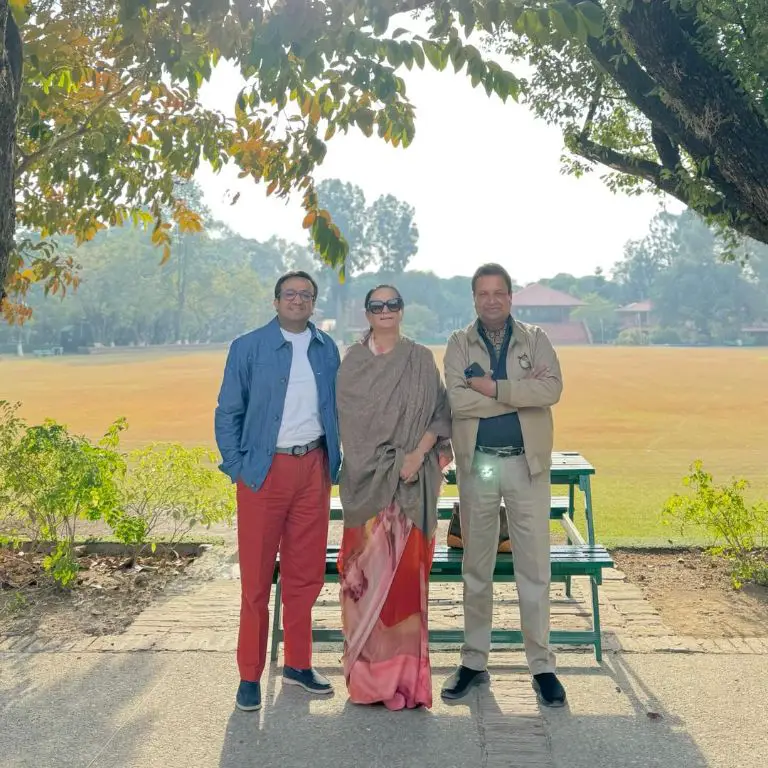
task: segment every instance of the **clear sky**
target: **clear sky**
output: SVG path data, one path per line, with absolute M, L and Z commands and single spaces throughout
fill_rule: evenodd
M 519 283 L 529 282 L 561 272 L 590 274 L 599 266 L 608 271 L 621 256 L 625 241 L 643 236 L 662 199 L 651 195 L 632 198 L 611 193 L 600 179 L 601 169 L 581 179 L 561 175 L 562 137 L 558 129 L 534 118 L 525 106 L 487 96 L 482 86 L 473 90 L 466 75 L 415 69 L 402 71 L 408 93 L 417 108 L 416 137 L 409 149 L 394 148 L 375 137 L 367 138 L 357 132 L 334 137 L 316 179 L 335 177 L 361 186 L 369 203 L 381 194 L 391 193 L 415 206 L 420 248 L 410 268 L 431 270 L 443 277 L 471 273 L 482 261 L 501 261 Z M 248 179 L 238 180 L 233 166 L 215 176 L 207 167 L 197 175 L 213 213 L 241 235 L 266 241 L 272 235 L 302 243 L 306 242 L 298 196 L 288 203 L 266 198 L 264 185 L 256 185 Z M 202 94 L 204 103 L 230 114 L 242 82 L 237 71 L 222 61 Z M 239 203 L 230 207 L 228 200 L 240 191 Z

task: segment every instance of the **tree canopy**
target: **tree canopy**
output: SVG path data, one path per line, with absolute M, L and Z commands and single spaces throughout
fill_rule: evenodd
M 312 177 L 334 134 L 354 129 L 406 148 L 416 133 L 414 106 L 408 100 L 401 68 L 449 66 L 503 99 L 522 97 L 542 117 L 563 127 L 570 171 L 581 175 L 598 163 L 610 170 L 609 184 L 632 193 L 649 188 L 674 196 L 711 220 L 768 243 L 768 128 L 765 121 L 768 63 L 768 0 L 740 3 L 722 0 L 321 0 L 315 2 L 244 0 L 0 0 L 0 210 L 0 283 L 19 296 L 36 280 L 55 292 L 76 281 L 76 261 L 59 256 L 49 240 L 64 234 L 86 241 L 104 227 L 132 221 L 148 228 L 167 259 L 174 225 L 184 233 L 200 228 L 200 217 L 173 193 L 175 177 L 189 178 L 204 161 L 217 170 L 230 162 L 274 196 L 302 195 L 305 225 L 319 254 L 332 265 L 341 265 L 349 249 L 343 234 L 320 203 Z M 198 92 L 221 57 L 235 62 L 246 83 L 229 116 L 202 107 Z M 484 48 L 508 54 L 510 70 L 526 59 L 533 74 L 522 79 L 482 52 Z M 426 35 L 408 31 L 411 11 L 429 17 Z M 23 75 L 20 54 L 11 9 L 24 38 Z M 14 210 L 23 235 L 14 242 Z M 39 232 L 42 242 L 26 238 L 26 231 Z

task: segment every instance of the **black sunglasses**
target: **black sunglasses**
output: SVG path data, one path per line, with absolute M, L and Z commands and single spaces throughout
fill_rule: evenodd
M 368 302 L 367 310 L 373 314 L 381 314 L 384 310 L 385 306 L 390 312 L 395 313 L 401 311 L 404 307 L 403 299 L 398 297 L 399 298 L 393 298 L 385 301 L 381 300 L 373 300 Z

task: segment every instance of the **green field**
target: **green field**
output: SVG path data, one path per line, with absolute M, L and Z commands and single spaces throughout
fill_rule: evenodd
M 563 398 L 556 408 L 556 449 L 579 451 L 595 465 L 594 494 L 598 538 L 608 544 L 623 543 L 661 544 L 680 540 L 678 532 L 661 525 L 659 512 L 665 498 L 680 488 L 680 481 L 692 459 L 701 458 L 719 481 L 737 474 L 752 480 L 752 495 L 768 497 L 768 349 L 701 349 L 601 347 L 561 348 L 565 388 Z M 31 422 L 48 416 L 63 421 L 75 430 L 97 437 L 113 419 L 124 414 L 131 425 L 123 441 L 129 448 L 152 441 L 178 440 L 188 444 L 213 444 L 212 417 L 225 355 L 224 349 L 204 351 L 134 352 L 37 360 L 0 359 L 0 398 L 24 401 L 23 414 Z

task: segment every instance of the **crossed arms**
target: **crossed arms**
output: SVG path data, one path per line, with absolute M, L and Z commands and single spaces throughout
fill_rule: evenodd
M 468 360 L 466 335 L 461 331 L 453 334 L 449 340 L 444 358 L 445 378 L 451 408 L 454 419 L 489 418 L 507 414 L 522 408 L 551 406 L 559 401 L 562 391 L 562 377 L 559 361 L 550 341 L 543 332 L 537 332 L 533 348 L 533 368 L 527 378 L 496 381 L 496 397 L 490 396 L 473 389 L 467 381 L 464 372 Z

